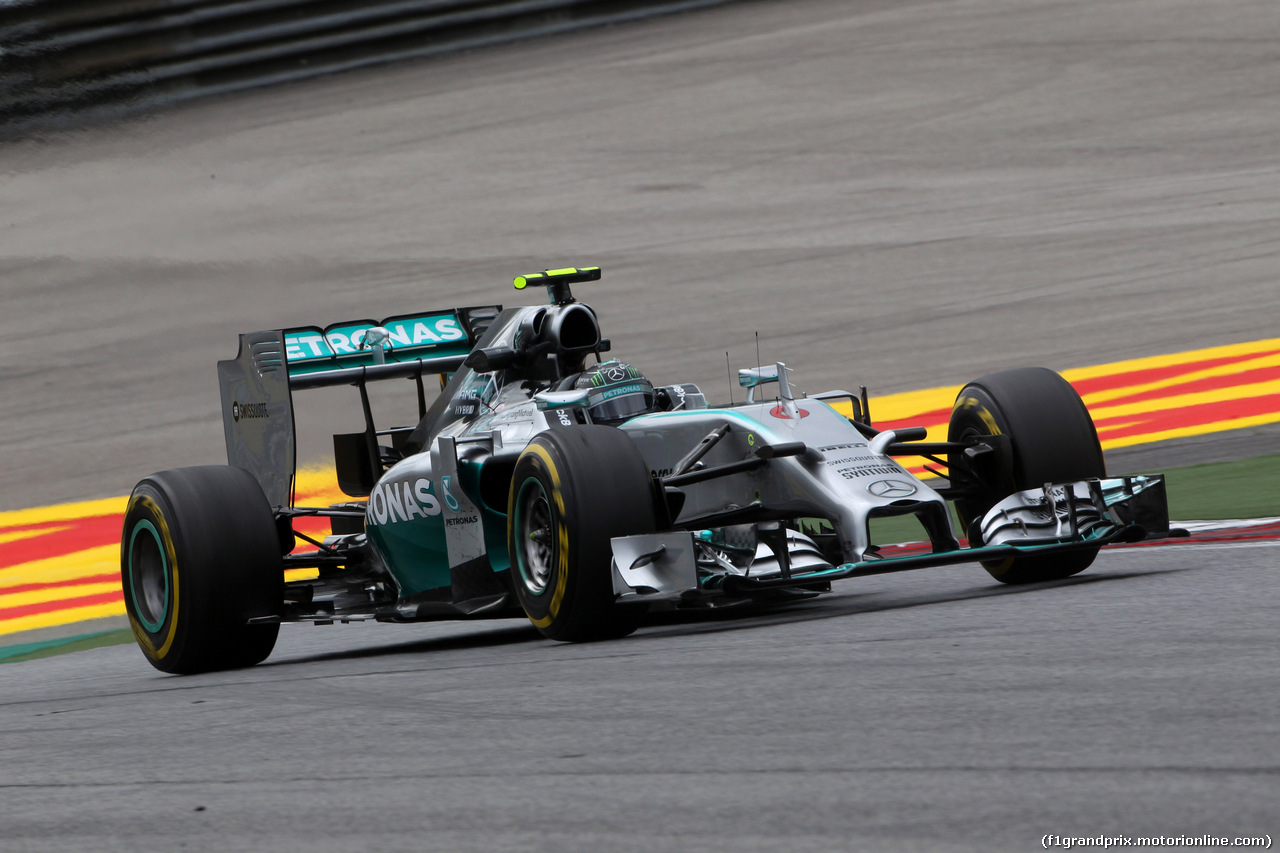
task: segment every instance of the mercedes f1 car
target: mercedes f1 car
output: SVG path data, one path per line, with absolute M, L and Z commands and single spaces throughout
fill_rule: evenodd
M 131 493 L 122 534 L 122 585 L 132 631 L 150 663 L 165 672 L 186 673 L 254 665 L 271 654 L 281 622 L 385 621 L 527 617 L 545 637 L 572 642 L 621 637 L 635 630 L 647 612 L 790 600 L 827 591 L 839 579 L 975 561 L 1004 583 L 1028 583 L 1064 578 L 1084 570 L 1106 544 L 1168 534 L 1164 481 L 1160 475 L 1108 477 L 1094 425 L 1079 396 L 1061 376 L 1040 367 L 1002 371 L 967 384 L 956 399 L 946 441 L 927 442 L 924 428 L 878 430 L 870 418 L 866 389 L 796 396 L 783 362 L 738 371 L 746 401 L 713 406 L 692 383 L 655 387 L 634 366 L 612 359 L 595 311 L 572 296 L 571 285 L 600 279 L 599 268 L 570 268 L 517 277 L 515 288 L 546 287 L 547 303 L 524 307 L 478 306 L 366 321 L 242 334 L 238 357 L 218 363 L 228 465 L 166 470 L 143 479 Z M 357 388 L 366 427 L 333 437 L 337 483 L 352 500 L 329 506 L 296 506 L 294 392 L 343 384 Z M 376 427 L 367 385 L 399 378 L 416 386 L 419 421 L 401 428 Z M 905 556 L 891 556 L 870 538 L 870 521 L 887 515 L 916 518 L 925 546 Z M 295 519 L 326 516 L 333 534 L 299 548 Z M 933 477 L 919 480 L 898 459 L 923 456 Z M 430 403 L 426 379 L 438 376 L 443 387 Z

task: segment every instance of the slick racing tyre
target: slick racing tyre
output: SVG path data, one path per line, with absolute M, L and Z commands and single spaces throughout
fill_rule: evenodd
M 977 523 L 993 505 L 1016 491 L 1039 487 L 1047 483 L 1106 477 L 1103 455 L 1092 419 L 1075 389 L 1055 372 L 1044 368 L 1019 368 L 985 376 L 965 386 L 957 397 L 950 419 L 948 441 L 959 441 L 976 436 L 1003 435 L 1009 443 L 990 456 L 996 460 L 977 467 L 978 482 L 966 498 L 956 501 L 957 512 L 973 545 L 980 536 Z M 1099 551 L 1097 547 L 1062 553 L 984 561 L 983 566 L 1000 582 L 1015 584 L 1055 580 L 1073 575 L 1090 566 Z M 961 454 L 952 454 L 949 462 L 954 471 L 969 469 Z
M 272 511 L 257 481 L 243 469 L 226 466 L 205 466 L 170 470 L 151 475 L 134 487 L 125 516 L 121 547 L 123 597 L 134 636 L 149 661 L 160 671 L 185 674 L 250 666 L 266 659 L 275 645 L 279 624 L 246 624 L 250 618 L 279 615 L 283 600 L 282 546 Z
M 525 612 L 544 637 L 566 641 L 585 641 L 625 636 L 636 629 L 642 614 L 635 608 L 616 606 L 612 582 L 611 537 L 655 532 L 656 524 L 649 468 L 632 440 L 624 432 L 609 426 L 592 425 L 541 433 L 524 450 L 516 463 L 508 505 L 508 538 L 513 586 Z

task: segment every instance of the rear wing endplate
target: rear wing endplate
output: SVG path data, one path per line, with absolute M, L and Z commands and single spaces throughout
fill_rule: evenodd
M 228 463 L 246 470 L 256 477 L 271 507 L 291 506 L 296 460 L 295 429 L 283 333 L 277 330 L 240 334 L 240 348 L 236 359 L 217 362 Z

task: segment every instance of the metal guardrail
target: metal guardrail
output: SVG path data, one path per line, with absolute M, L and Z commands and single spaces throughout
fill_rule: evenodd
M 0 0 L 0 128 L 9 135 L 33 128 L 77 124 L 90 119 L 154 108 L 186 99 L 224 93 L 402 59 L 413 58 L 723 4 L 731 0 Z

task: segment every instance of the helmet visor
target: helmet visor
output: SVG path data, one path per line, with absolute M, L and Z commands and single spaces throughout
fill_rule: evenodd
M 652 410 L 655 397 L 652 386 L 646 382 L 633 382 L 602 389 L 588 397 L 592 419 L 598 421 L 610 421 L 626 419 Z

